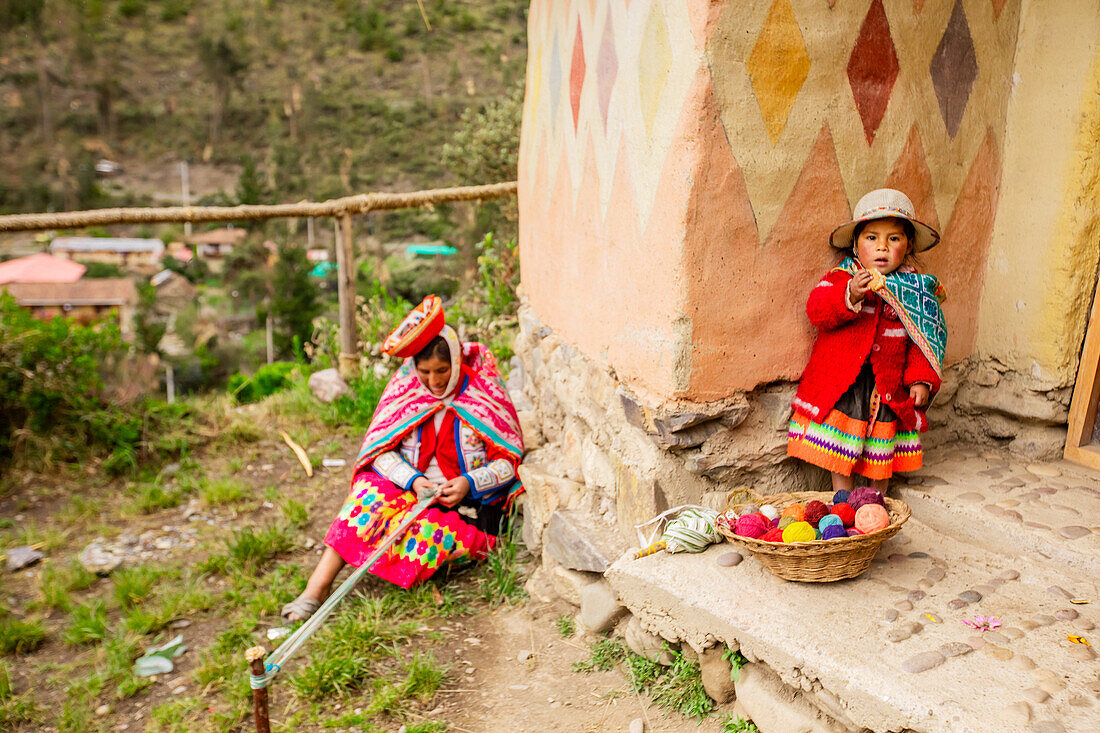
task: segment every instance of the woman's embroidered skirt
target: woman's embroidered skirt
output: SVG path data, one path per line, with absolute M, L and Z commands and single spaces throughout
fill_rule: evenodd
M 912 471 L 921 468 L 923 455 L 919 432 L 904 430 L 892 409 L 876 397 L 873 370 L 868 362 L 822 423 L 816 423 L 804 416 L 796 413 L 790 422 L 788 436 L 788 455 L 842 475 L 858 474 L 873 480 L 890 478 L 895 472 Z
M 445 562 L 481 560 L 496 543 L 496 538 L 478 528 L 476 522 L 455 510 L 434 505 L 410 525 L 404 533 L 371 568 L 371 573 L 404 588 L 408 588 L 429 578 Z M 325 544 L 333 549 L 349 564 L 358 567 L 374 552 L 380 542 L 396 529 L 417 503 L 414 492 L 404 490 L 367 469 L 356 476 L 349 495 L 325 537 Z

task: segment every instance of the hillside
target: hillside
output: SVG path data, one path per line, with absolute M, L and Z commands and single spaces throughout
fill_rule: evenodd
M 423 0 L 423 15 L 417 2 L 336 0 L 330 3 L 297 3 L 274 0 L 14 0 L 0 8 L 0 153 L 7 164 L 0 171 L 0 213 L 179 200 L 179 160 L 192 162 L 192 199 L 218 203 L 320 199 L 364 190 L 421 188 L 460 183 L 442 163 L 442 146 L 451 140 L 465 109 L 477 110 L 523 87 L 527 3 L 522 0 Z M 92 166 L 101 157 L 121 163 L 123 173 L 108 181 L 98 180 Z

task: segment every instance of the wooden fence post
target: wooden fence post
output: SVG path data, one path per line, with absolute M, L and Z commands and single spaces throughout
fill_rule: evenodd
M 355 315 L 355 261 L 352 243 L 351 215 L 345 212 L 336 221 L 336 249 L 338 272 L 338 289 L 340 340 L 339 371 L 345 379 L 353 376 L 359 362 L 357 330 Z
M 256 733 L 270 733 L 269 704 L 267 687 L 258 689 L 253 689 L 253 714 Z M 258 677 L 265 675 L 264 657 L 266 653 L 264 647 L 258 646 L 247 649 L 245 656 L 250 665 L 251 674 Z

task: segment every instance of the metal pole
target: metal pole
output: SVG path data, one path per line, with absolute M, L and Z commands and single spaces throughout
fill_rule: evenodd
M 335 220 L 337 265 L 338 269 L 338 289 L 340 336 L 339 371 L 345 379 L 351 377 L 358 362 L 357 345 L 357 334 L 355 318 L 354 257 L 352 242 L 351 215 L 345 213 Z
M 259 689 L 253 689 L 253 716 L 257 733 L 270 733 L 269 703 L 267 686 Z M 262 677 L 265 673 L 264 657 L 267 651 L 261 646 L 249 648 L 244 654 L 250 665 L 252 676 Z
M 188 161 L 181 161 L 180 166 L 181 184 L 182 204 L 185 208 L 190 206 L 189 169 Z M 190 222 L 184 222 L 184 232 L 185 240 L 189 240 L 192 234 L 192 226 Z
M 174 366 L 170 363 L 166 363 L 166 380 L 167 402 L 170 404 L 174 403 L 175 397 Z

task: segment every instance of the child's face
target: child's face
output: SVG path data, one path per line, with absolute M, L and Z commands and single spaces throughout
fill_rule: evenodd
M 861 230 L 856 245 L 856 254 L 865 268 L 873 268 L 885 275 L 893 272 L 900 266 L 909 252 L 910 242 L 901 224 L 896 219 L 885 218 L 871 221 Z

